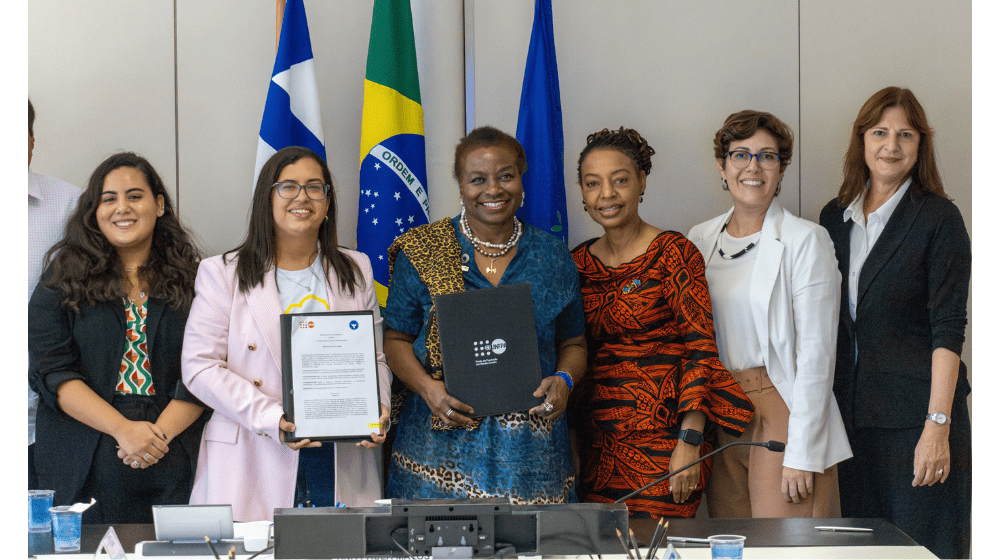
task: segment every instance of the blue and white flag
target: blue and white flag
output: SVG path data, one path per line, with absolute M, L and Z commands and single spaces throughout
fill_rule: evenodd
M 524 206 L 516 213 L 523 220 L 568 242 L 563 156 L 564 149 L 561 105 L 552 19 L 551 0 L 536 0 L 534 18 L 521 94 L 516 135 L 526 151 L 528 169 L 522 179 L 526 197 Z
M 277 151 L 288 146 L 303 146 L 312 150 L 326 161 L 326 157 L 320 113 L 320 107 L 310 38 L 303 0 L 287 0 L 285 7 L 277 52 L 267 96 L 260 130 L 254 177 L 254 186 L 263 164 Z

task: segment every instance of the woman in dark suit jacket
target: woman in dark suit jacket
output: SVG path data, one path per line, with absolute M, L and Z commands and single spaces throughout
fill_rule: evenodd
M 181 385 L 180 352 L 199 256 L 177 218 L 162 181 L 145 158 L 129 153 L 112 155 L 94 171 L 62 238 L 46 255 L 47 268 L 29 303 L 29 383 L 43 398 L 37 417 L 35 464 L 41 488 L 55 489 L 54 504 L 69 504 L 96 498 L 98 503 L 84 514 L 84 523 L 151 523 L 151 505 L 188 503 L 204 408 Z
M 854 124 L 839 196 L 824 207 L 820 220 L 833 240 L 843 281 L 834 388 L 855 457 L 840 465 L 841 506 L 844 517 L 881 517 L 889 520 L 941 558 L 968 558 L 971 515 L 971 438 L 966 398 L 970 390 L 965 366 L 960 359 L 967 319 L 967 301 L 971 267 L 971 245 L 961 214 L 946 196 L 935 164 L 931 130 L 920 105 L 911 91 L 891 86 L 878 92 L 863 105 Z

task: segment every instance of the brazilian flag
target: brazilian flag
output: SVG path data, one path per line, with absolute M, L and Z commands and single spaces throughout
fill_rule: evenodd
M 428 223 L 429 209 L 426 181 L 426 168 L 423 120 L 411 10 L 409 0 L 375 0 L 373 13 L 364 89 L 363 117 L 360 152 L 360 190 L 357 234 L 358 250 L 367 254 L 371 261 L 379 304 L 384 307 L 388 290 L 389 276 L 387 250 L 396 237 L 413 227 Z

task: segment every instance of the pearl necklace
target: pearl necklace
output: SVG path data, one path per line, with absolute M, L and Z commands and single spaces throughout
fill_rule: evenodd
M 475 250 L 491 260 L 490 266 L 486 270 L 487 273 L 494 274 L 498 271 L 494 266 L 495 260 L 507 254 L 512 248 L 516 246 L 523 232 L 521 222 L 515 218 L 513 234 L 505 244 L 496 244 L 479 239 L 472 231 L 468 223 L 466 216 L 466 211 L 463 204 L 460 221 L 464 235 L 469 238 L 473 245 Z M 481 247 L 487 247 L 501 250 L 494 253 L 488 252 Z

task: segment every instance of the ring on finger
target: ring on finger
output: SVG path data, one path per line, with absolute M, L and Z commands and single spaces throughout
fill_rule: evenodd
M 150 459 L 150 455 L 148 452 L 144 454 L 142 458 L 146 461 L 148 462 Z
M 940 476 L 944 473 L 943 469 L 938 469 L 935 473 L 935 475 Z
M 547 401 L 543 402 L 543 407 L 546 412 L 550 412 L 554 409 L 554 405 L 551 403 Z
M 446 417 L 450 418 L 454 412 L 454 409 L 450 408 L 449 408 L 445 414 Z
M 139 467 L 139 463 L 138 462 L 133 460 L 131 464 L 131 465 L 133 468 L 137 468 Z

